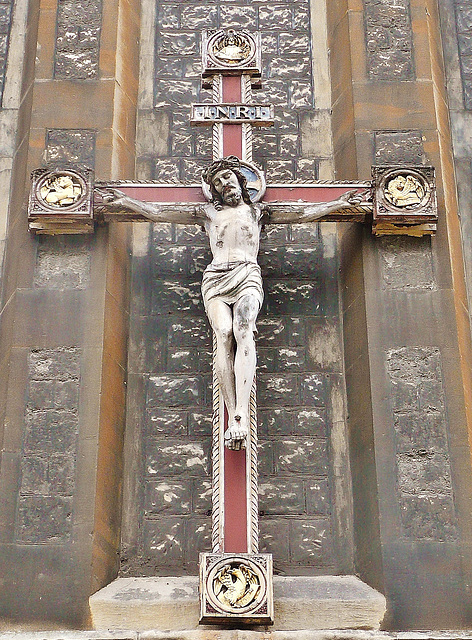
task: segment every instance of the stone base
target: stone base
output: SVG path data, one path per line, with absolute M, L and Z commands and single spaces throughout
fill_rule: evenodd
M 275 622 L 271 630 L 378 629 L 385 613 L 386 603 L 384 596 L 353 576 L 321 576 L 317 577 L 274 577 L 274 594 Z M 198 577 L 156 577 L 152 578 L 119 578 L 93 595 L 89 600 L 94 628 L 98 630 L 132 629 L 138 631 L 155 630 L 170 631 L 203 629 L 199 622 Z

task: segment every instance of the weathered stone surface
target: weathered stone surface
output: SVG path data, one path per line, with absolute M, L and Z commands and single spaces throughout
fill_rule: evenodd
M 299 481 L 293 481 L 281 479 L 276 479 L 271 482 L 261 482 L 259 485 L 259 509 L 262 514 L 275 515 L 292 515 L 299 514 L 305 511 L 305 501 L 303 484 Z
M 454 5 L 458 38 L 459 57 L 463 89 L 464 108 L 468 110 L 472 109 L 472 75 L 471 62 L 472 42 L 472 36 L 471 13 L 472 7 L 469 0 L 454 0 Z
M 5 81 L 5 76 L 7 64 L 9 37 L 11 28 L 12 18 L 13 2 L 6 1 L 0 5 L 0 103 L 1 103 Z
M 286 577 L 274 576 L 275 626 L 269 630 L 260 628 L 240 630 L 202 628 L 198 631 L 199 604 L 198 593 L 198 577 L 138 578 L 119 578 L 89 598 L 94 628 L 112 631 L 125 628 L 137 629 L 142 640 L 168 640 L 170 633 L 175 640 L 256 640 L 262 635 L 269 640 L 386 640 L 403 634 L 374 633 L 366 631 L 356 632 L 355 629 L 378 629 L 386 608 L 385 597 L 353 576 Z M 469 640 L 470 634 L 457 634 L 443 639 L 463 638 Z M 432 634 L 418 634 L 418 640 L 429 640 Z M 70 638 L 70 640 L 83 640 L 81 636 Z M 104 635 L 102 640 L 108 640 L 108 635 Z M 321 635 L 316 629 L 324 629 Z M 156 629 L 165 629 L 169 631 L 161 632 Z M 346 634 L 341 629 L 350 629 Z M 59 640 L 54 635 L 51 640 Z M 174 615 L 177 608 L 179 615 Z M 301 629 L 305 631 L 290 631 Z
M 326 440 L 305 439 L 289 440 L 280 441 L 276 443 L 276 458 L 275 462 L 278 470 L 281 474 L 291 474 L 324 475 L 328 473 L 328 454 Z
M 186 442 L 167 438 L 153 441 L 154 445 L 151 449 L 149 445 L 146 457 L 146 470 L 148 475 L 153 476 L 178 476 L 182 475 L 189 476 L 204 476 L 209 474 L 209 467 L 208 454 L 200 442 Z
M 171 435 L 178 436 L 187 434 L 187 411 L 179 410 L 164 409 L 158 406 L 149 406 L 147 403 L 146 420 L 146 429 L 149 435 Z
M 385 238 L 379 242 L 381 266 L 384 285 L 387 288 L 399 290 L 424 289 L 437 289 L 432 261 L 431 242 L 429 238 L 422 239 L 402 237 Z
M 452 539 L 457 535 L 453 488 L 450 465 L 444 393 L 441 368 L 441 355 L 438 348 L 424 347 L 406 347 L 387 351 L 386 366 L 392 389 L 391 401 L 395 436 L 398 489 L 402 523 L 406 535 L 413 538 L 439 540 Z
M 368 67 L 370 78 L 374 80 L 412 80 L 414 76 L 412 35 L 411 19 L 408 0 L 400 0 L 393 4 L 387 0 L 364 0 L 365 14 L 365 24 L 366 44 L 369 62 Z
M 90 271 L 91 259 L 90 246 L 87 240 L 78 240 L 67 237 L 59 239 L 41 236 L 39 240 L 34 277 L 34 286 L 38 288 L 56 289 L 60 290 L 69 289 L 85 289 L 90 279 Z
M 165 406 L 172 407 L 203 404 L 203 396 L 202 381 L 200 377 L 177 376 L 151 376 L 149 379 L 147 397 L 147 402 L 149 406 Z
M 36 544 L 41 543 L 52 543 L 68 540 L 71 534 L 72 516 L 72 498 L 60 496 L 36 496 L 20 495 L 18 503 L 18 518 L 16 540 L 19 542 Z
M 46 159 L 48 163 L 68 163 L 93 168 L 95 164 L 95 153 L 96 131 L 80 129 L 49 129 L 47 132 Z
M 162 514 L 163 513 L 178 515 L 190 513 L 191 507 L 191 487 L 189 482 L 149 482 L 146 484 L 145 507 L 145 516 Z
M 61 347 L 54 349 L 31 349 L 28 359 L 28 375 L 29 379 L 24 417 L 25 423 L 25 433 L 20 464 L 21 470 L 20 494 L 17 506 L 17 517 L 16 540 L 23 543 L 50 543 L 67 540 L 71 536 L 72 520 L 72 496 L 74 491 L 78 420 L 80 369 L 80 349 L 73 347 Z
M 56 34 L 55 63 L 55 77 L 62 79 L 89 79 L 96 78 L 98 74 L 99 51 L 101 24 L 101 17 L 102 5 L 100 0 L 82 0 L 78 2 L 71 0 L 62 0 L 58 4 Z
M 381 131 L 374 134 L 375 150 L 375 159 L 378 164 L 414 164 L 419 165 L 424 163 L 424 152 L 422 136 L 421 132 L 415 131 Z

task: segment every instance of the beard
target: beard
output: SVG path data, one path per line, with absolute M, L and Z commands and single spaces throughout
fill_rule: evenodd
M 240 188 L 231 186 L 224 189 L 222 197 L 224 204 L 234 207 L 238 205 L 241 200 L 242 192 Z

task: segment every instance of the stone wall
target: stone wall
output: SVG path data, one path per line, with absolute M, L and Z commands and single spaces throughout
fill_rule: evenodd
M 313 225 L 283 226 L 264 229 L 259 257 L 265 283 L 265 299 L 258 323 L 258 397 L 260 452 L 260 512 L 261 550 L 274 553 L 276 570 L 288 573 L 334 573 L 351 569 L 350 510 L 346 457 L 343 372 L 340 339 L 339 300 L 335 227 Z M 200 284 L 203 269 L 211 260 L 206 235 L 195 227 L 156 225 L 151 233 L 142 226 L 135 236 L 129 394 L 132 404 L 128 412 L 129 448 L 129 479 L 123 539 L 122 575 L 196 572 L 198 551 L 210 550 L 211 335 L 201 301 Z M 303 0 L 269 6 L 265 3 L 215 2 L 201 7 L 194 1 L 178 4 L 162 0 L 152 18 L 156 32 L 146 26 L 142 39 L 142 64 L 146 67 L 152 54 L 154 81 L 151 94 L 148 74 L 140 73 L 143 93 L 138 131 L 139 149 L 138 166 L 142 176 L 169 182 L 199 180 L 203 166 L 211 160 L 211 130 L 189 126 L 189 106 L 196 100 L 211 102 L 211 92 L 201 89 L 199 48 L 202 28 L 225 27 L 259 29 L 263 35 L 263 88 L 254 92 L 254 100 L 275 104 L 276 127 L 255 131 L 255 161 L 265 170 L 268 181 L 313 180 L 331 163 L 329 128 L 329 92 L 322 93 L 323 78 L 317 78 L 318 93 L 314 89 L 311 55 L 310 2 Z

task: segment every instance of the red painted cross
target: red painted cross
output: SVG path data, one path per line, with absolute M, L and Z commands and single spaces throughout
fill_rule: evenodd
M 248 441 L 247 450 L 232 451 L 223 446 L 222 433 L 227 427 L 227 414 L 221 411 L 222 398 L 215 404 L 220 406 L 220 418 L 215 421 L 217 433 L 213 451 L 214 482 L 213 501 L 213 552 L 253 553 L 258 551 L 257 528 L 257 474 L 257 443 Z M 364 191 L 370 188 L 370 183 L 331 183 L 271 185 L 267 187 L 263 201 L 274 211 L 303 209 L 305 205 L 333 200 L 354 189 Z M 206 202 L 200 185 L 185 186 L 119 182 L 114 184 L 107 183 L 106 187 L 115 186 L 127 195 L 142 201 L 168 204 L 169 212 L 178 210 L 192 212 L 198 204 Z M 248 147 L 244 127 L 248 125 L 233 121 L 218 125 L 218 152 L 223 156 L 234 155 L 244 160 L 248 158 Z M 249 79 L 240 75 L 218 76 L 220 98 L 224 104 L 242 104 L 245 98 L 244 83 Z M 323 219 L 333 221 L 347 220 L 352 221 L 363 221 L 372 206 L 366 202 L 362 205 L 329 214 Z M 104 220 L 147 220 L 140 215 L 128 212 L 105 211 Z

